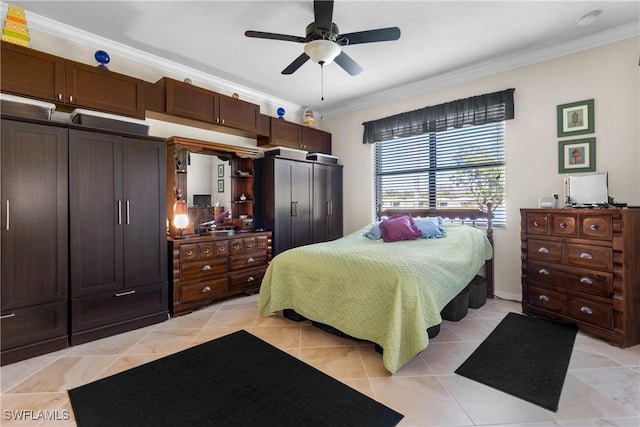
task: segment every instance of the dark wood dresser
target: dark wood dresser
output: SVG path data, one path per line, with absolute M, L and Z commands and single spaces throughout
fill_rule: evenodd
M 583 330 L 603 338 L 612 344 L 623 348 L 640 344 L 640 209 L 521 209 L 522 287 L 522 305 L 524 313 L 558 319 L 575 323 Z
M 272 256 L 270 231 L 256 232 L 218 232 L 210 235 L 169 240 L 170 263 L 172 267 L 171 282 L 172 303 L 171 308 L 173 315 L 185 314 L 196 308 L 209 304 L 215 300 L 237 294 L 257 292 Z

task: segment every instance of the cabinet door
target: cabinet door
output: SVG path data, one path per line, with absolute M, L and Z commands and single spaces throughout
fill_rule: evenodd
M 275 118 L 271 118 L 271 136 L 269 141 L 269 145 L 276 146 L 282 146 L 291 148 L 300 149 L 301 126 L 294 123 L 287 122 L 287 121 Z
M 76 105 L 139 118 L 144 118 L 144 86 L 142 80 L 96 67 L 67 60 L 65 74 L 66 83 L 65 102 L 72 105 Z
M 292 227 L 292 247 L 309 244 L 313 242 L 312 231 L 312 210 L 313 196 L 312 192 L 313 174 L 313 164 L 306 162 L 295 162 L 294 160 L 291 191 L 291 199 L 293 204 Z
M 273 194 L 269 196 L 273 204 L 274 213 L 268 212 L 269 216 L 273 216 L 273 229 L 274 233 L 273 242 L 273 250 L 275 255 L 292 247 L 292 226 L 293 214 L 292 185 L 293 170 L 295 162 L 290 160 L 274 159 L 273 187 L 266 189 Z
M 64 67 L 65 61 L 61 58 L 3 41 L 1 47 L 0 74 L 2 91 L 51 101 L 62 101 L 64 94 Z
M 342 167 L 318 164 L 313 165 L 313 176 L 314 180 L 313 187 L 313 242 L 322 242 L 336 239 L 342 236 Z
M 2 120 L 1 133 L 1 174 L 2 226 L 1 253 L 2 315 L 11 315 L 13 309 L 56 301 L 66 301 L 68 284 L 68 201 L 67 178 L 68 130 L 64 128 L 7 120 Z
M 69 130 L 69 175 L 70 207 L 71 293 L 73 298 L 97 293 L 122 289 L 124 284 L 123 253 L 122 255 L 125 213 L 122 185 L 122 138 L 116 135 L 76 130 Z
M 208 90 L 170 79 L 165 78 L 166 102 L 166 113 L 170 115 L 178 116 L 211 123 L 215 123 L 218 116 L 217 111 L 215 111 L 215 93 Z
M 227 96 L 218 94 L 217 98 L 219 103 L 219 123 L 225 126 L 248 131 L 253 133 L 257 132 L 258 106 L 254 104 Z
M 166 184 L 165 153 L 163 142 L 130 138 L 123 138 L 123 212 L 124 234 L 124 279 L 126 288 L 168 281 L 167 263 L 166 226 L 164 219 L 166 200 L 165 188 Z
M 311 127 L 303 126 L 301 129 L 301 144 L 303 149 L 311 153 L 318 153 L 331 154 L 331 134 Z

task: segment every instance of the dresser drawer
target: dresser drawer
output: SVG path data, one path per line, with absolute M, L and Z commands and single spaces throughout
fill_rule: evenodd
M 230 241 L 229 246 L 229 254 L 231 255 L 235 255 L 242 254 L 243 252 L 243 245 L 242 240 L 244 239 L 235 239 Z
M 244 272 L 237 274 L 232 274 L 230 277 L 230 291 L 238 291 L 258 288 L 260 285 L 265 273 L 266 267 L 264 267 L 261 269 Z
M 552 214 L 551 233 L 552 235 L 563 236 L 577 236 L 577 219 L 575 215 L 567 214 Z
M 561 314 L 565 304 L 566 298 L 564 294 L 550 289 L 533 285 L 528 285 L 528 300 L 530 304 L 535 306 Z
M 213 241 L 181 245 L 180 248 L 180 258 L 181 262 L 185 262 L 210 259 L 216 257 L 228 255 L 228 241 L 223 240 L 221 241 Z
M 545 235 L 549 233 L 549 216 L 545 214 L 526 214 L 526 229 L 528 234 L 543 234 Z
M 567 264 L 610 271 L 613 269 L 613 252 L 612 248 L 589 245 L 573 244 L 569 243 L 567 246 Z
M 597 302 L 584 298 L 573 297 L 569 299 L 568 306 L 568 315 L 576 319 L 608 329 L 613 329 L 614 324 L 613 311 L 613 306 L 608 304 Z
M 8 310 L 2 312 L 1 327 L 1 346 L 3 351 L 9 349 L 21 346 L 40 342 L 58 337 L 66 337 L 68 328 L 67 323 L 67 315 L 68 309 L 67 300 Z
M 256 253 L 234 256 L 230 257 L 229 263 L 230 267 L 230 271 L 235 271 L 247 268 L 252 268 L 267 264 L 266 263 L 267 259 L 267 254 L 263 252 L 256 252 Z
M 188 285 L 180 285 L 180 302 L 183 303 L 201 300 L 214 297 L 214 296 L 223 294 L 228 292 L 228 279 L 225 275 L 225 277 L 215 279 Z
M 248 253 L 253 252 L 257 250 L 256 238 L 254 237 L 250 237 L 252 238 L 243 238 L 242 241 L 243 247 L 243 251 L 244 253 Z
M 599 216 L 584 216 L 581 220 L 581 236 L 583 237 L 599 239 L 610 240 L 612 239 L 612 216 L 601 215 Z
M 184 281 L 207 278 L 217 275 L 228 273 L 228 268 L 226 258 L 215 258 L 215 259 L 185 263 L 180 266 L 180 280 Z
M 256 241 L 257 249 L 260 250 L 267 250 L 267 249 L 269 245 L 269 237 L 267 236 L 258 236 L 256 237 Z
M 544 263 L 531 261 L 528 265 L 528 279 L 545 284 L 562 286 L 573 289 L 598 295 L 607 296 L 611 296 L 613 291 L 613 274 L 609 273 L 566 266 L 560 264 Z
M 528 254 L 529 258 L 538 259 L 555 262 L 560 262 L 562 258 L 563 243 L 561 242 L 530 239 L 527 240 Z

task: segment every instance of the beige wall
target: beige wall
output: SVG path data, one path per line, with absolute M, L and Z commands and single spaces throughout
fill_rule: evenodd
M 594 98 L 595 108 L 596 166 L 598 172 L 609 171 L 609 194 L 618 201 L 624 201 L 632 205 L 640 205 L 640 188 L 639 75 L 639 38 L 633 38 L 446 88 L 440 89 L 324 120 L 323 128 L 333 133 L 333 151 L 344 165 L 345 234 L 354 231 L 372 220 L 372 146 L 362 144 L 362 122 L 453 100 L 515 87 L 515 119 L 508 121 L 506 126 L 507 192 L 507 227 L 495 230 L 496 295 L 506 298 L 520 300 L 520 208 L 537 207 L 539 196 L 557 194 L 562 196 L 564 175 L 558 173 L 558 139 L 556 133 L 556 105 Z

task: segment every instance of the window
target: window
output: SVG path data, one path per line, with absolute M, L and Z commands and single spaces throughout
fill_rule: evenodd
M 503 227 L 506 223 L 505 200 L 505 173 L 504 120 L 475 126 L 468 126 L 403 138 L 393 139 L 374 143 L 375 208 L 402 207 L 423 207 L 476 208 L 485 206 L 490 200 L 495 208 L 493 225 Z

